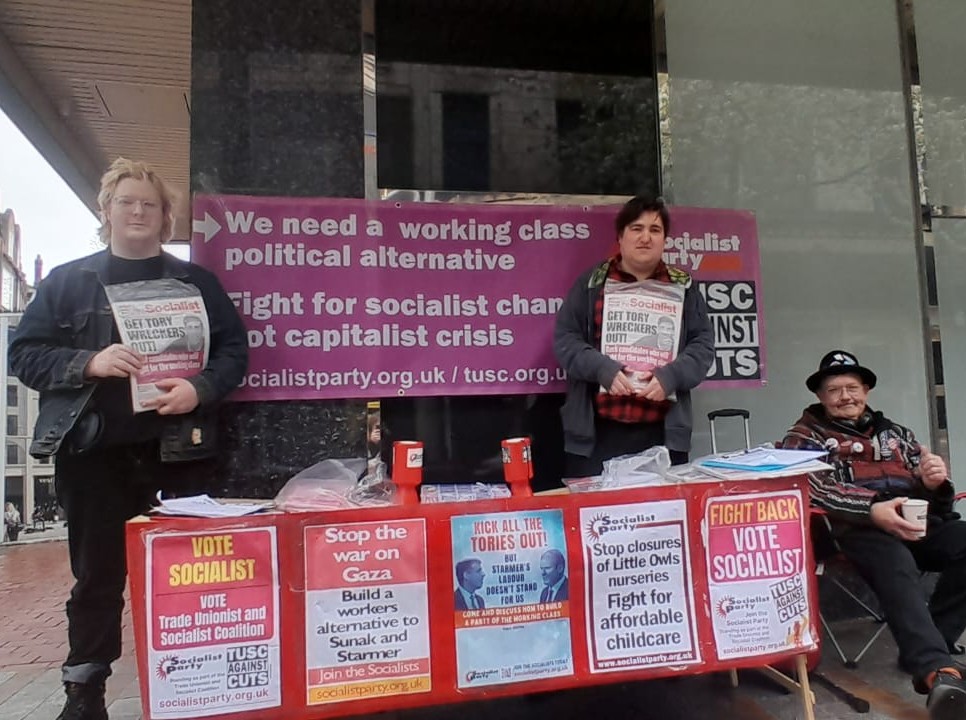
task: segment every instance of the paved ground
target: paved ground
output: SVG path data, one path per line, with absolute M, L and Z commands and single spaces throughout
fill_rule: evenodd
M 0 689 L 0 720 L 53 720 L 63 703 L 59 669 L 66 653 L 66 622 L 64 604 L 71 582 L 63 527 L 20 537 L 22 542 L 0 546 Z M 133 720 L 140 717 L 139 697 L 133 653 L 133 640 L 130 630 L 130 614 L 125 612 L 125 655 L 117 665 L 108 689 L 112 720 Z
M 380 715 L 381 720 L 437 720 L 457 716 L 462 720 L 529 720 L 546 717 L 557 720 L 601 716 L 612 720 L 658 718 L 665 720 L 789 720 L 802 717 L 800 701 L 751 671 L 742 673 L 740 688 L 731 691 L 723 674 L 661 681 L 626 683 L 544 695 Z M 0 546 L 0 720 L 53 720 L 62 703 L 59 668 L 65 654 L 66 631 L 63 604 L 71 582 L 65 542 L 53 541 Z M 895 668 L 895 648 L 886 632 L 857 670 L 847 670 L 834 658 L 824 660 L 812 682 L 818 701 L 816 716 L 821 720 L 852 718 L 856 720 L 926 720 L 923 700 L 913 694 L 908 679 Z M 125 652 L 107 686 L 111 720 L 134 720 L 141 717 L 129 613 L 125 614 Z M 861 716 L 828 688 L 835 685 L 871 703 L 871 711 Z M 869 630 L 868 621 L 854 621 L 843 628 L 847 634 Z

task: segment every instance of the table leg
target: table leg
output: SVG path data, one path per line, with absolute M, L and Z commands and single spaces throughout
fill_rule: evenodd
M 805 716 L 805 720 L 814 720 L 814 696 L 810 689 L 810 686 L 807 667 L 807 658 L 805 654 L 798 654 L 795 659 L 798 683 L 800 687 L 800 695 L 802 700 Z
M 813 692 L 800 682 L 794 679 L 787 674 L 778 670 L 771 666 L 762 666 L 755 669 L 773 681 L 785 688 L 790 692 L 800 694 L 803 698 L 808 700 L 809 706 L 814 705 L 815 700 Z M 813 716 L 809 715 L 806 720 L 813 720 Z M 806 675 L 806 686 L 807 684 L 807 673 Z

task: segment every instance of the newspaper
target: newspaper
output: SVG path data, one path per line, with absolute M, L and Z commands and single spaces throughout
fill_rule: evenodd
M 601 338 L 601 352 L 622 364 L 635 390 L 642 390 L 654 368 L 666 365 L 676 359 L 682 324 L 685 289 L 679 285 L 647 280 L 631 283 L 608 280 L 605 285 Z M 602 392 L 608 392 L 609 388 L 602 388 Z
M 173 278 L 158 279 L 105 286 L 122 342 L 144 356 L 142 370 L 131 377 L 132 405 L 135 413 L 150 410 L 145 404 L 163 393 L 153 384 L 161 379 L 189 377 L 200 373 L 207 363 L 210 344 L 210 329 L 205 305 L 198 288 Z
M 785 467 L 776 469 L 760 470 L 737 469 L 708 466 L 705 462 L 718 456 L 706 456 L 695 460 L 688 464 L 677 466 L 672 466 L 668 471 L 667 477 L 669 481 L 678 482 L 712 482 L 716 480 L 747 481 L 802 475 L 831 470 L 831 466 L 819 460 L 815 459 Z

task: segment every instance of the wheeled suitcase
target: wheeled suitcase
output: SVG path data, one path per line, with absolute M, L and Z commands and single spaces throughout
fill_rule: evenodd
M 747 409 L 733 408 L 722 408 L 708 413 L 710 428 L 711 447 L 713 455 L 718 453 L 716 430 L 716 419 L 723 418 L 740 417 L 743 419 L 744 427 L 745 449 L 750 449 L 750 432 L 749 427 L 750 417 L 750 413 Z

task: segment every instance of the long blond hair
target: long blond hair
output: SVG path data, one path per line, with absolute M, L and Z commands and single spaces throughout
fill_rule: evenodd
M 162 206 L 161 242 L 165 243 L 171 239 L 174 229 L 174 208 L 175 194 L 165 181 L 147 164 L 141 161 L 135 161 L 119 156 L 101 177 L 98 202 L 101 225 L 98 232 L 101 240 L 105 245 L 109 245 L 111 232 L 108 209 L 114 197 L 117 186 L 123 179 L 147 180 L 153 185 L 159 194 Z

